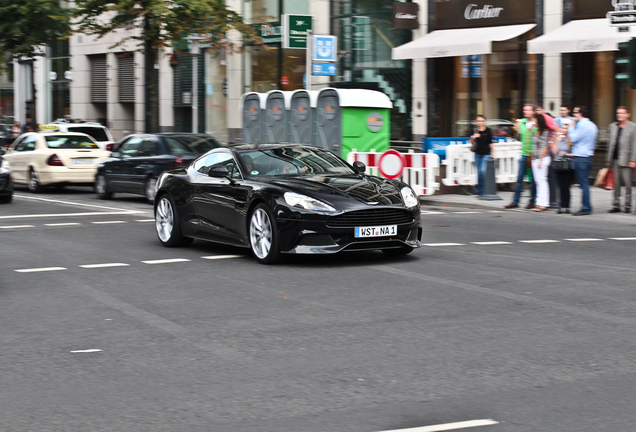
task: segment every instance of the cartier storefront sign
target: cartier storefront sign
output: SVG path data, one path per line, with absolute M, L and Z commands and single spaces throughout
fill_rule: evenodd
M 392 29 L 419 29 L 419 4 L 417 3 L 393 2 L 392 9 L 393 18 L 392 19 Z
M 435 3 L 435 30 L 446 29 L 468 28 L 535 23 L 535 0 L 451 0 L 449 1 Z

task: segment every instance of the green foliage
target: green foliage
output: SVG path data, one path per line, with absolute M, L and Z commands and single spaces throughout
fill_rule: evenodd
M 60 6 L 59 0 L 0 0 L 0 49 L 17 57 L 22 56 L 31 57 L 44 54 L 38 50 L 38 46 L 51 44 L 61 38 L 67 37 L 70 33 L 68 10 Z
M 137 35 L 129 36 L 118 42 L 117 46 L 130 39 L 139 41 L 140 46 L 147 40 L 153 49 L 161 49 L 172 46 L 181 46 L 187 44 L 183 39 L 193 32 L 205 37 L 207 45 L 213 49 L 225 48 L 229 51 L 241 49 L 225 37 L 228 31 L 234 29 L 242 33 L 244 38 L 259 43 L 259 39 L 254 29 L 249 25 L 244 23 L 240 15 L 227 8 L 224 0 L 76 0 L 73 16 L 77 32 L 101 37 L 119 29 L 138 28 Z M 146 29 L 143 22 L 146 17 L 150 25 Z

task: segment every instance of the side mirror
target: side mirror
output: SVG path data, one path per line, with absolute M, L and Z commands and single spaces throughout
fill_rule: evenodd
M 359 173 L 364 173 L 366 170 L 366 166 L 363 162 L 359 161 L 354 161 L 353 164 L 353 168 Z
M 225 167 L 221 166 L 215 166 L 217 167 L 213 167 L 209 170 L 208 174 L 210 177 L 219 178 L 228 178 L 229 176 L 229 172 Z

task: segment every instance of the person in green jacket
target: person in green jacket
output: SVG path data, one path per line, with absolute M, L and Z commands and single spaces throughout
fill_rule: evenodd
M 522 142 L 522 155 L 519 161 L 517 180 L 513 200 L 510 204 L 506 205 L 505 208 L 518 208 L 523 186 L 524 177 L 526 170 L 530 165 L 529 160 L 532 154 L 532 137 L 537 131 L 537 124 L 535 116 L 535 107 L 531 104 L 524 104 L 523 111 L 524 118 L 517 120 L 516 129 L 517 127 L 517 138 Z M 531 209 L 535 207 L 536 193 L 536 186 L 533 180 L 531 183 L 531 196 L 529 202 L 525 209 Z

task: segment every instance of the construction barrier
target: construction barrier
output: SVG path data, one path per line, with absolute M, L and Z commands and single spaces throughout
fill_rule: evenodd
M 446 166 L 446 177 L 442 179 L 442 183 L 447 186 L 452 186 L 459 185 L 464 186 L 477 184 L 477 171 L 474 162 L 474 154 L 471 150 L 471 144 L 454 144 L 446 147 L 446 160 L 441 163 Z M 517 177 L 519 159 L 521 158 L 521 142 L 517 141 L 508 141 L 493 143 L 493 150 L 496 160 L 496 183 L 511 183 L 516 181 Z
M 357 152 L 354 148 L 347 156 L 347 162 L 351 164 L 355 161 L 360 161 L 366 164 L 366 174 L 398 179 L 410 185 L 418 195 L 432 195 L 439 189 L 440 184 L 434 180 L 439 174 L 440 160 L 438 155 L 433 153 L 415 153 L 411 150 L 407 153 L 400 153 L 394 150 L 389 150 L 383 153 L 378 153 L 373 150 L 369 152 Z

